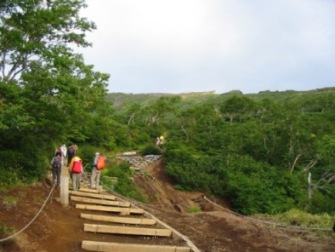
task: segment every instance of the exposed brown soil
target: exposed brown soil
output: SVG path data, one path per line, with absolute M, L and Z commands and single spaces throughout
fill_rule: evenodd
M 151 203 L 147 206 L 141 206 L 185 235 L 202 251 L 210 252 L 233 251 L 298 251 L 305 252 L 320 251 L 324 252 L 329 251 L 335 251 L 335 234 L 328 232 L 321 235 L 290 229 L 279 229 L 262 223 L 238 216 L 230 210 L 229 204 L 220 200 L 213 198 L 206 200 L 201 193 L 197 192 L 188 193 L 177 191 L 172 187 L 172 182 L 165 173 L 163 160 L 160 160 L 146 168 L 144 172 L 135 176 L 135 182 L 148 196 Z M 201 213 L 193 214 L 189 214 L 189 209 L 195 206 L 202 208 Z
M 205 199 L 200 192 L 185 193 L 174 189 L 169 178 L 165 175 L 163 160 L 158 160 L 134 176 L 134 181 L 148 197 L 151 203 L 145 204 L 134 202 L 139 206 L 155 216 L 182 234 L 188 237 L 199 250 L 206 252 L 235 251 L 318 251 L 326 252 L 335 251 L 335 236 L 332 232 L 325 233 L 321 236 L 316 234 L 299 231 L 279 229 L 265 225 L 237 216 L 229 211 L 229 205 L 214 198 L 209 199 L 219 205 L 214 205 Z M 92 240 L 135 243 L 160 244 L 171 244 L 170 239 L 142 238 L 114 235 L 105 235 L 83 232 L 83 221 L 79 216 L 79 210 L 75 209 L 73 201 L 68 207 L 63 207 L 59 202 L 59 190 L 55 190 L 41 213 L 32 224 L 20 234 L 10 241 L 0 242 L 0 251 L 12 252 L 17 251 L 37 251 L 41 252 L 58 251 L 83 251 L 80 247 L 82 240 Z M 45 182 L 29 187 L 23 187 L 5 192 L 0 192 L 0 239 L 18 231 L 28 224 L 37 213 L 50 191 L 50 186 Z M 190 208 L 200 207 L 203 211 L 193 214 L 188 213 Z M 3 227 L 9 227 L 13 230 L 7 230 Z

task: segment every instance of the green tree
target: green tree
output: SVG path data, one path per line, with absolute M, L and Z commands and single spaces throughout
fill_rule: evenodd
M 82 56 L 74 51 L 74 46 L 86 47 L 90 45 L 85 39 L 85 33 L 95 29 L 94 23 L 80 17 L 79 11 L 86 6 L 83 0 L 58 0 L 52 1 L 30 0 L 21 1 L 5 0 L 0 3 L 0 105 L 0 137 L 1 157 L 13 155 L 13 159 L 7 160 L 10 166 L 27 174 L 21 177 L 37 177 L 43 173 L 47 160 L 53 152 L 56 145 L 68 141 L 85 141 L 88 137 L 85 133 L 84 126 L 85 122 L 91 120 L 92 116 L 101 110 L 98 106 L 104 106 L 108 75 L 94 71 L 93 66 L 85 64 Z
M 252 100 L 244 96 L 233 96 L 222 103 L 220 109 L 222 113 L 231 123 L 237 120 L 242 120 L 252 115 L 256 112 L 257 108 L 256 107 L 256 103 Z

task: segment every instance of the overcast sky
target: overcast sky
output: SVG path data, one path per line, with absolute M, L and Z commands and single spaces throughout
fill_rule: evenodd
M 276 91 L 295 90 L 307 90 L 335 86 L 335 0 L 329 0 L 86 0 L 88 7 L 82 11 L 81 15 L 96 23 L 98 29 L 87 35 L 87 41 L 94 43 L 92 47 L 81 51 L 87 64 L 93 64 L 96 71 L 110 74 L 109 92 L 138 93 L 173 93 L 214 91 L 219 94 L 238 89 L 244 93 L 255 93 L 266 90 Z

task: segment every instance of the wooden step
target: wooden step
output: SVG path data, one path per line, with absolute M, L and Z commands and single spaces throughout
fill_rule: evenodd
M 128 202 L 124 202 L 114 201 L 109 200 L 95 199 L 77 196 L 71 196 L 70 199 L 74 201 L 78 201 L 80 202 L 96 204 L 101 205 L 117 206 L 122 207 L 130 207 L 130 203 Z
M 98 233 L 120 234 L 129 235 L 153 236 L 166 237 L 171 237 L 172 235 L 172 231 L 168 229 L 143 228 L 139 227 L 118 226 L 114 225 L 104 225 L 88 224 L 84 224 L 84 231 Z
M 80 188 L 79 191 L 84 192 L 92 193 L 99 194 L 103 193 L 105 191 L 95 189 L 85 188 Z
M 82 218 L 97 221 L 103 221 L 108 222 L 125 224 L 142 225 L 153 225 L 157 224 L 157 221 L 155 219 L 143 218 L 124 217 L 110 216 L 101 215 L 85 214 L 83 213 L 79 216 Z
M 169 245 L 165 246 L 161 245 L 157 245 L 135 244 L 126 244 L 118 243 L 100 242 L 83 240 L 81 248 L 90 251 L 98 251 L 103 252 L 112 251 L 133 252 L 158 252 L 156 251 L 163 252 L 189 252 L 193 251 L 188 247 L 174 246 Z
M 114 212 L 119 213 L 123 215 L 138 214 L 144 214 L 144 210 L 139 208 L 126 208 L 116 207 L 100 206 L 94 205 L 80 204 L 76 204 L 76 208 L 79 209 L 92 210 L 97 211 Z
M 104 194 L 98 194 L 85 192 L 77 191 L 69 191 L 70 194 L 73 195 L 86 197 L 102 199 L 111 200 L 116 200 L 116 197 L 114 195 Z

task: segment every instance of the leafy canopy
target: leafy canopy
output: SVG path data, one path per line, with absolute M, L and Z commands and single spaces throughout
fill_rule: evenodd
M 9 159 L 7 164 L 2 163 L 23 171 L 27 178 L 35 177 L 41 175 L 45 169 L 46 159 L 50 157 L 56 145 L 66 142 L 89 140 L 93 134 L 85 126 L 85 122 L 89 122 L 102 113 L 106 113 L 107 110 L 112 111 L 110 104 L 105 101 L 107 82 L 110 75 L 94 71 L 93 66 L 84 64 L 83 56 L 74 52 L 75 46 L 85 47 L 91 45 L 86 40 L 85 35 L 96 28 L 95 24 L 79 16 L 80 10 L 86 6 L 83 0 L 56 0 L 52 1 L 30 0 L 21 1 L 11 0 L 5 0 L 0 2 L 0 113 L 0 151 L 3 158 L 14 152 L 15 160 Z

